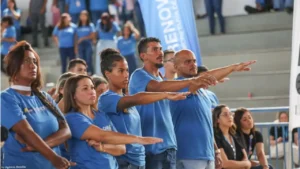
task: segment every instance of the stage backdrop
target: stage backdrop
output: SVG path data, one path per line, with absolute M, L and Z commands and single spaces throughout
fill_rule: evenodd
M 291 69 L 290 86 L 290 100 L 289 98 L 290 106 L 290 125 L 289 129 L 292 130 L 293 128 L 300 127 L 300 30 L 300 1 L 298 0 L 294 2 L 293 28 L 292 49 Z
M 176 51 L 183 49 L 189 49 L 194 52 L 197 59 L 197 64 L 201 66 L 201 60 L 200 49 L 194 15 L 193 6 L 192 0 L 139 0 L 144 21 L 147 35 L 149 37 L 156 37 L 160 39 L 162 43 L 163 50 L 168 49 L 172 49 Z

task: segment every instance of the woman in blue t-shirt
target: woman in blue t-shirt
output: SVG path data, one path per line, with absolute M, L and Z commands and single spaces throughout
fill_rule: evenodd
M 18 42 L 20 39 L 21 34 L 20 23 L 21 11 L 17 6 L 15 0 L 8 0 L 8 5 L 7 3 L 8 7 L 7 5 L 8 8 L 4 9 L 3 14 L 3 16 L 11 16 L 13 18 L 14 26 L 16 30 L 16 35 Z
M 152 103 L 161 100 L 166 99 L 177 100 L 181 99 L 185 99 L 188 93 L 174 93 L 162 92 L 152 93 L 146 92 L 140 93 L 130 96 L 128 96 L 123 93 L 123 89 L 127 87 L 129 74 L 128 69 L 127 60 L 116 51 L 111 50 L 110 54 L 109 52 L 101 52 L 101 71 L 104 76 L 108 81 L 109 86 L 109 90 L 101 95 L 98 102 L 98 106 L 99 110 L 106 113 L 109 117 L 113 124 L 119 132 L 126 134 L 131 134 L 139 136 L 142 136 L 140 117 L 135 105 L 139 105 Z M 136 168 L 142 169 L 145 168 L 145 151 L 144 146 L 135 144 L 127 144 L 126 147 L 126 154 L 121 156 L 117 158 L 119 165 L 119 169 Z
M 69 90 L 64 90 L 64 113 L 66 113 L 66 119 L 71 129 L 72 137 L 68 142 L 68 145 L 71 161 L 75 161 L 77 165 L 71 169 L 94 169 L 99 168 L 108 169 L 117 169 L 118 165 L 114 157 L 125 153 L 126 151 L 124 144 L 130 144 L 134 143 L 139 144 L 153 144 L 162 142 L 162 139 L 150 137 L 142 137 L 131 135 L 122 134 L 114 131 L 113 125 L 107 117 L 105 113 L 98 111 L 95 106 L 96 98 L 96 92 L 91 77 L 84 75 L 78 75 L 69 78 L 65 84 L 64 88 Z
M 15 28 L 13 25 L 13 20 L 10 16 L 6 16 L 1 19 L 1 71 L 4 72 L 5 72 L 3 58 L 4 60 L 5 55 L 7 55 L 9 51 L 10 48 L 15 44 L 16 38 L 16 33 Z
M 139 38 L 140 37 L 140 33 L 134 26 L 131 21 L 128 21 L 124 26 L 122 32 L 122 36 L 119 37 L 117 43 L 117 47 L 120 52 L 126 59 L 128 64 L 129 70 L 129 71 L 130 76 L 137 67 L 136 56 L 135 57 L 136 49 L 136 42 Z
M 42 84 L 42 76 L 40 70 L 40 59 L 38 55 L 27 42 L 21 41 L 14 46 L 5 58 L 5 61 L 7 65 L 6 70 L 11 86 L 7 89 L 1 92 L 1 125 L 5 126 L 9 131 L 9 136 L 3 148 L 4 155 L 3 168 L 17 168 L 22 167 L 30 169 L 55 169 L 53 168 L 65 169 L 70 166 L 70 162 L 60 156 L 59 145 L 66 141 L 71 135 L 69 128 L 62 113 L 58 108 L 54 100 L 46 93 L 40 91 Z
M 59 48 L 60 58 L 61 56 L 62 73 L 66 72 L 67 63 L 68 57 L 69 59 L 70 60 L 75 59 L 76 54 L 75 53 L 77 45 L 75 45 L 76 41 L 75 43 L 76 25 L 72 23 L 71 24 L 71 19 L 69 14 L 65 13 L 61 15 L 61 18 L 58 24 L 54 29 L 52 34 L 55 43 Z
M 86 0 L 65 0 L 65 4 L 67 8 L 66 12 L 70 14 L 71 16 L 72 22 L 77 24 L 78 20 L 79 20 L 79 16 L 81 11 L 86 10 Z
M 116 43 L 117 37 L 120 32 L 120 28 L 116 22 L 114 22 L 109 14 L 105 12 L 105 13 L 102 14 L 101 19 L 98 20 L 96 25 L 97 37 L 98 41 L 96 49 L 95 68 L 95 72 L 98 76 L 99 75 L 101 74 L 100 61 L 100 56 L 98 55 L 103 49 L 110 48 L 117 48 Z
M 93 59 L 92 57 L 93 53 L 92 44 L 92 40 L 94 40 L 95 28 L 93 23 L 91 21 L 90 23 L 90 18 L 88 12 L 85 10 L 80 13 L 80 17 L 77 29 L 77 34 L 76 32 L 78 47 L 79 57 L 86 61 L 86 62 L 88 66 L 88 73 L 92 75 L 94 73 L 93 68 Z

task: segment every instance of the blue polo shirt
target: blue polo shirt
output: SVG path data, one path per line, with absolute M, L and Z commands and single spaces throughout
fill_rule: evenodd
M 168 149 L 172 148 L 176 148 L 176 139 L 171 115 L 169 106 L 169 102 L 166 100 L 162 100 L 150 104 L 137 106 L 136 107 L 140 115 L 141 119 L 142 132 L 143 136 L 148 136 L 162 138 L 164 143 L 160 143 L 152 145 L 145 145 L 146 153 L 158 154 L 163 152 Z M 160 77 L 156 77 L 152 75 L 142 68 L 138 68 L 140 69 L 135 70 L 132 75 L 130 79 L 129 86 L 129 91 L 130 95 L 132 95 L 141 92 L 145 92 L 147 86 L 149 82 L 153 80 L 160 82 L 164 80 Z
M 83 37 L 89 36 L 90 34 L 95 32 L 95 27 L 93 23 L 91 23 L 87 26 L 80 26 L 80 27 L 78 26 L 76 30 L 76 35 L 77 33 L 78 40 Z M 91 44 L 92 40 L 90 38 L 89 40 L 85 40 L 85 42 L 90 42 Z
M 22 166 L 29 169 L 37 169 L 42 167 L 44 169 L 54 169 L 54 166 L 52 166 L 51 162 L 38 152 L 21 152 L 21 149 L 26 146 L 15 139 L 15 133 L 10 129 L 16 124 L 22 120 L 26 119 L 36 134 L 40 136 L 43 140 L 59 130 L 59 126 L 57 118 L 53 114 L 53 113 L 47 109 L 36 95 L 29 96 L 21 95 L 13 89 L 9 88 L 1 92 L 1 125 L 5 126 L 9 131 L 9 136 L 3 148 L 4 155 L 3 168 L 10 167 Z M 44 92 L 43 94 L 47 96 L 45 97 L 59 110 L 56 103 L 49 95 Z M 60 155 L 59 146 L 52 148 L 53 151 L 59 155 Z
M 99 168 L 108 169 L 117 169 L 118 165 L 116 159 L 111 154 L 96 151 L 93 147 L 89 146 L 86 140 L 81 140 L 81 138 L 84 133 L 91 125 L 95 125 L 104 130 L 112 131 L 113 127 L 110 121 L 107 117 L 103 112 L 96 111 L 94 120 L 85 115 L 80 112 L 70 112 L 65 116 L 71 131 L 72 135 L 71 139 L 68 140 L 68 145 L 71 161 L 76 162 L 77 166 L 71 167 L 71 169 L 94 169 Z
M 98 109 L 101 111 L 106 113 L 109 117 L 113 124 L 116 128 L 118 132 L 126 134 L 136 135 L 138 136 L 142 136 L 141 126 L 140 121 L 140 117 L 135 107 L 130 107 L 123 111 L 117 111 L 117 107 L 118 103 L 123 96 L 122 96 L 110 90 L 100 96 L 98 104 Z M 126 147 L 126 154 L 120 157 L 128 162 L 137 166 L 144 166 L 145 164 L 145 149 L 143 145 L 137 144 L 127 144 Z
M 13 19 L 15 28 L 18 29 L 20 29 L 20 20 L 18 20 L 14 18 L 12 13 L 10 9 L 6 8 L 3 12 L 3 15 L 1 16 L 11 16 Z M 20 15 L 21 15 L 21 11 L 19 8 L 15 10 L 17 14 L 18 13 Z
M 135 55 L 136 49 L 136 40 L 134 34 L 132 34 L 129 38 L 125 39 L 123 36 L 119 37 L 117 43 L 117 47 L 122 55 L 124 56 Z
M 212 108 L 214 108 L 219 105 L 219 101 L 215 93 L 209 90 L 205 90 L 210 99 L 210 100 L 212 104 Z
M 90 0 L 90 4 L 89 4 L 91 12 L 92 11 L 108 11 L 108 0 Z
M 6 31 L 5 29 L 2 35 L 2 38 L 16 38 L 16 30 L 14 26 L 9 26 L 11 27 L 6 28 Z M 9 51 L 9 50 L 15 43 L 16 42 L 12 42 L 2 41 L 1 44 L 1 54 L 3 55 L 7 55 Z
M 121 30 L 118 24 L 115 22 L 112 23 L 112 28 L 107 32 L 104 31 L 101 27 L 101 22 L 100 18 L 97 22 L 96 26 L 96 30 L 98 34 L 98 39 L 105 40 L 115 40 L 117 33 Z
M 67 0 L 65 1 L 66 5 L 70 6 L 69 7 L 69 13 L 72 14 L 77 14 L 84 10 L 86 10 L 86 4 L 85 0 Z
M 214 160 L 214 141 L 212 117 L 211 106 L 211 102 L 209 97 L 204 89 L 200 89 L 194 94 L 190 94 L 185 100 L 175 101 L 170 101 L 170 107 L 175 130 L 177 141 L 178 150 L 177 153 L 177 160 Z M 190 89 L 186 88 L 179 91 L 180 92 L 186 92 Z M 177 78 L 179 81 L 185 78 Z
M 54 29 L 52 34 L 55 36 L 57 36 L 59 41 L 59 47 L 61 48 L 65 48 L 74 47 L 75 35 L 77 27 L 75 24 L 71 23 L 70 26 L 67 27 L 63 29 L 58 29 L 57 25 Z

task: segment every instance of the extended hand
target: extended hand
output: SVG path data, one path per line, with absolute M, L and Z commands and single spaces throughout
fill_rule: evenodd
M 163 139 L 152 137 L 139 137 L 137 143 L 139 144 L 146 145 L 159 143 L 163 142 Z
M 192 83 L 189 88 L 189 91 L 192 93 L 199 89 L 199 88 L 203 88 L 207 89 L 208 87 L 212 85 L 216 85 L 217 83 L 217 81 L 215 77 L 207 73 L 203 73 L 202 75 L 192 80 Z
M 187 98 L 185 97 L 191 93 L 189 92 L 182 92 L 184 93 L 176 92 L 168 92 L 167 95 L 167 99 L 176 101 L 177 100 L 182 100 Z
M 249 66 L 257 62 L 255 61 L 257 60 L 254 60 L 250 61 L 244 62 L 237 64 L 235 64 L 234 67 L 233 71 L 238 71 L 239 72 L 244 71 L 248 71 L 252 69 L 249 67 Z

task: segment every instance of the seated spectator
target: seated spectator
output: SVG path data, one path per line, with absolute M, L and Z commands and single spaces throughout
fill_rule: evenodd
M 98 76 L 93 76 L 92 78 L 94 83 L 96 92 L 97 99 L 97 101 L 100 95 L 108 90 L 108 83 L 105 79 L 105 78 Z
M 79 57 L 83 59 L 87 64 L 88 74 L 92 75 L 94 73 L 93 68 L 93 41 L 95 41 L 95 37 L 94 37 L 96 30 L 95 32 L 95 27 L 93 23 L 91 21 L 90 23 L 90 18 L 88 12 L 85 10 L 80 13 L 80 18 L 79 20 L 76 34 L 77 38 L 78 49 Z
M 270 12 L 270 11 L 273 7 L 273 1 L 271 0 L 256 0 L 256 7 L 252 7 L 248 5 L 245 6 L 245 11 L 249 14 L 259 13 L 264 12 Z
M 67 61 L 73 59 L 75 59 L 76 56 L 75 51 L 77 51 L 76 48 L 77 47 L 75 44 L 75 35 L 77 27 L 75 24 L 71 23 L 71 19 L 69 14 L 65 13 L 64 12 L 61 16 L 60 20 L 56 27 L 54 29 L 52 35 L 53 35 L 53 39 L 55 43 L 59 48 L 60 57 L 61 61 L 62 69 L 62 73 L 65 73 L 66 71 Z
M 250 169 L 251 167 L 251 163 L 248 159 L 246 152 L 241 142 L 241 140 L 236 133 L 235 126 L 233 122 L 233 115 L 229 108 L 225 105 L 220 105 L 216 107 L 215 107 L 213 111 L 213 125 L 214 129 L 215 141 L 217 145 L 221 152 L 221 156 L 223 163 L 223 168 L 243 168 Z
M 137 63 L 136 58 L 137 58 L 135 54 L 136 52 L 136 42 L 139 38 L 140 36 L 140 32 L 136 29 L 131 21 L 127 21 L 122 30 L 122 36 L 118 37 L 117 46 L 117 47 L 121 54 L 122 55 L 126 58 L 128 64 L 129 70 L 129 74 L 130 76 L 133 72 L 133 71 L 137 69 Z
M 72 22 L 76 24 L 78 23 L 80 14 L 81 12 L 82 11 L 87 9 L 86 6 L 86 1 L 84 0 L 66 0 L 65 2 L 66 8 L 67 10 L 65 11 L 71 15 Z
M 251 114 L 247 109 L 243 108 L 238 108 L 234 113 L 234 121 L 237 127 L 237 133 L 241 138 L 243 144 L 246 149 L 247 154 L 248 156 L 249 161 L 250 159 L 253 154 L 255 150 L 259 162 L 251 160 L 251 169 L 266 169 L 270 168 L 270 169 L 274 168 L 269 165 L 265 155 L 264 149 L 263 138 L 262 134 L 258 131 L 255 130 L 254 122 Z
M 87 65 L 85 61 L 81 59 L 77 58 L 75 59 L 73 59 L 69 62 L 68 67 L 68 72 L 71 72 L 77 74 L 87 75 Z
M 15 44 L 16 38 L 16 31 L 14 26 L 13 25 L 13 21 L 12 17 L 8 16 L 6 16 L 1 19 L 1 71 L 4 72 L 5 72 L 4 58 L 8 53 L 11 47 Z
M 270 142 L 271 150 L 270 154 L 272 158 L 280 158 L 284 156 L 284 145 L 283 143 L 288 141 L 288 126 L 283 127 L 279 126 L 281 127 L 271 127 L 270 132 Z M 288 112 L 283 111 L 278 113 L 277 120 L 275 121 L 280 122 L 289 122 L 289 117 Z M 278 147 L 278 157 L 276 154 L 276 150 Z M 277 135 L 276 137 L 276 133 L 277 131 Z
M 174 66 L 174 62 L 175 52 L 174 50 L 165 50 L 164 53 L 163 57 L 164 61 L 164 66 L 165 72 L 164 79 L 167 80 L 175 80 L 173 79 L 177 78 L 176 70 Z
M 210 99 L 212 104 L 212 108 L 215 108 L 219 103 L 218 97 L 217 97 L 215 93 L 207 89 L 204 90 L 207 92 L 207 93 Z M 200 74 L 208 71 L 208 68 L 205 66 L 203 64 L 202 66 L 198 66 L 198 75 L 202 75 Z
M 8 2 L 8 8 L 7 8 L 3 11 L 3 15 L 1 16 L 11 16 L 13 18 L 14 26 L 16 30 L 16 36 L 17 41 L 19 41 L 21 37 L 21 29 L 20 25 L 21 11 L 17 6 L 15 0 L 7 0 Z
M 95 91 L 92 79 L 88 76 L 84 75 L 78 75 L 69 78 L 65 85 L 66 90 L 64 90 L 64 100 L 65 104 L 64 113 L 66 113 L 66 119 L 70 127 L 72 138 L 68 142 L 70 155 L 72 161 L 76 162 L 78 168 L 93 169 L 99 168 L 108 169 L 118 169 L 118 164 L 114 156 L 119 156 L 127 152 L 124 144 L 130 144 L 134 143 L 139 144 L 153 144 L 162 142 L 162 139 L 150 137 L 139 137 L 132 135 L 123 134 L 116 132 L 112 123 L 104 112 L 100 112 L 95 106 L 96 100 L 96 91 Z
M 19 42 L 13 47 L 5 58 L 5 61 L 7 65 L 6 72 L 12 85 L 7 89 L 1 92 L 1 125 L 5 126 L 9 131 L 10 136 L 4 146 L 4 156 L 5 156 L 2 167 L 5 168 L 9 168 L 12 166 L 21 166 L 25 168 L 36 169 L 41 168 L 45 169 L 62 168 L 67 168 L 71 166 L 70 162 L 64 158 L 60 157 L 59 145 L 61 144 L 71 137 L 70 129 L 66 123 L 65 119 L 54 100 L 45 92 L 40 91 L 42 83 L 41 79 L 42 75 L 40 71 L 40 59 L 38 55 L 26 41 Z
M 95 72 L 97 75 L 101 75 L 101 68 L 100 64 L 101 60 L 99 54 L 103 49 L 110 48 L 117 48 L 116 39 L 120 32 L 120 28 L 117 23 L 112 21 L 111 16 L 107 13 L 106 12 L 102 14 L 101 19 L 98 20 L 96 26 L 97 38 L 98 40 L 96 48 L 95 68 Z

